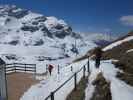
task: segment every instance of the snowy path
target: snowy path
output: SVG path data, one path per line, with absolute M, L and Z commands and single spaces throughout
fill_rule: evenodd
M 86 90 L 86 99 L 84 100 L 90 100 L 90 99 L 92 96 L 95 88 L 91 83 L 96 77 L 100 71 L 101 73 L 102 71 L 104 78 L 105 76 L 105 79 L 111 83 L 111 88 L 110 86 L 112 96 L 112 100 L 132 100 L 133 96 L 133 87 L 130 86 L 123 81 L 122 81 L 117 78 L 116 77 L 117 72 L 120 71 L 119 69 L 115 68 L 115 67 L 112 63 L 111 65 L 111 61 L 109 60 L 107 61 L 103 61 L 102 60 L 101 65 L 99 69 L 95 69 L 94 65 L 94 61 L 91 61 L 90 63 L 91 69 L 90 67 L 91 71 L 91 74 L 89 78 L 89 82 L 90 81 Z
M 119 69 L 115 68 L 115 67 L 112 63 L 111 65 L 111 60 L 107 60 L 109 61 L 102 61 L 99 69 L 96 69 L 94 66 L 94 61 L 90 61 L 90 68 L 91 74 L 90 74 L 88 86 L 86 90 L 86 96 L 85 100 L 90 100 L 90 99 L 92 96 L 95 89 L 95 86 L 92 85 L 93 80 L 95 80 L 98 74 L 98 73 L 102 72 L 105 79 L 111 83 L 110 87 L 112 96 L 112 100 L 132 100 L 133 96 L 133 87 L 132 87 L 128 85 L 124 82 L 120 80 L 117 78 L 116 77 L 117 72 L 120 71 Z M 57 73 L 57 69 L 54 70 L 54 72 L 51 77 L 49 76 L 44 80 L 39 83 L 39 84 L 33 86 L 22 96 L 20 100 L 43 100 L 53 91 L 57 88 L 70 77 L 72 76 L 74 72 L 78 71 L 81 67 L 87 63 L 87 60 L 86 60 L 76 63 L 70 65 L 61 69 L 61 71 L 59 75 Z M 65 85 L 58 91 L 55 94 L 55 100 L 65 100 L 67 96 L 72 90 L 74 87 L 74 79 L 70 79 L 72 80 L 70 81 Z M 78 82 L 81 78 L 83 73 L 82 74 L 82 70 L 78 75 Z M 73 66 L 73 72 L 71 72 L 71 66 Z
M 20 100 L 43 100 L 53 91 L 57 88 L 70 77 L 72 76 L 74 72 L 78 71 L 82 66 L 86 64 L 87 60 L 82 61 L 77 63 L 72 64 L 61 69 L 61 71 L 59 75 L 57 73 L 57 69 L 54 69 L 54 72 L 51 77 L 49 75 L 44 81 L 43 79 L 40 83 L 33 86 L 26 92 L 24 94 L 21 98 Z M 57 92 L 56 94 L 55 92 L 55 100 L 65 100 L 67 96 L 72 90 L 74 87 L 74 78 L 72 79 L 58 91 Z M 78 73 L 77 77 L 77 81 L 81 81 L 80 80 L 82 76 L 83 72 L 82 71 Z M 71 72 L 71 66 L 73 66 L 73 72 Z

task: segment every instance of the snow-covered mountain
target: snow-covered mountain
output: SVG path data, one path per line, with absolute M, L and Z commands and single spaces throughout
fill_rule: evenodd
M 86 53 L 85 52 L 92 48 L 96 46 L 96 44 L 92 41 L 96 39 L 97 35 L 90 35 L 86 36 L 90 38 L 87 39 L 86 37 L 72 31 L 72 29 L 65 21 L 61 19 L 57 19 L 56 17 L 47 17 L 41 14 L 35 13 L 32 12 L 25 9 L 22 9 L 17 7 L 13 5 L 11 6 L 7 5 L 3 5 L 1 6 L 0 7 L 0 53 L 1 57 L 7 61 L 8 63 L 13 62 L 37 63 L 40 63 L 41 61 L 45 61 L 41 63 L 43 63 L 46 61 L 54 61 L 51 63 L 54 63 L 57 59 L 64 63 L 64 60 L 66 64 L 67 63 L 70 62 L 78 53 L 78 57 L 79 56 Z
M 45 41 L 44 38 L 46 36 L 49 38 L 57 38 L 62 39 L 69 35 L 75 38 L 80 38 L 80 36 L 72 32 L 72 28 L 66 24 L 63 20 L 58 20 L 57 18 L 53 17 L 46 17 L 40 14 L 34 13 L 33 13 L 30 11 L 18 8 L 15 6 L 11 6 L 5 5 L 7 6 L 0 6 L 0 20 L 1 34 L 2 39 L 3 37 L 5 38 L 1 40 L 1 43 L 15 45 L 19 44 L 24 45 L 34 45 L 32 46 L 39 45 L 43 45 L 44 41 Z

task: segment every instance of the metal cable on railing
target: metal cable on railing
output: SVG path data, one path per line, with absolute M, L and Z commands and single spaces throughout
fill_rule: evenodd
M 88 69 L 87 71 L 89 75 L 89 60 L 88 60 L 87 64 L 83 65 L 85 66 L 82 67 L 70 77 L 62 84 L 56 89 L 49 94 L 44 100 L 48 100 L 49 99 L 54 100 L 54 94 L 59 90 L 68 82 L 74 77 L 74 89 L 76 92 L 77 88 L 77 74 L 82 71 L 83 68 L 83 78 L 85 78 L 86 65 L 87 65 L 87 69 Z M 71 68 L 72 68 L 72 67 L 71 66 Z

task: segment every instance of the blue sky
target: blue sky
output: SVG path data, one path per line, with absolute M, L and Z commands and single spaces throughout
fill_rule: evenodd
M 34 12 L 41 13 L 47 16 L 55 16 L 60 19 L 60 18 L 65 20 L 67 23 L 71 25 L 74 30 L 74 31 L 87 32 L 109 32 L 109 31 L 114 34 L 120 34 L 125 33 L 125 34 L 129 31 L 133 29 L 133 0 L 0 0 L 0 4 L 13 4 L 18 6 L 19 7 L 23 8 L 28 9 Z

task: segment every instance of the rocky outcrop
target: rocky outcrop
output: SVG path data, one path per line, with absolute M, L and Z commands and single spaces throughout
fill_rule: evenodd
M 100 75 L 99 73 L 96 79 L 96 80 L 93 81 L 93 85 L 95 86 L 95 90 L 91 99 L 89 100 L 112 100 L 110 89 L 110 83 L 106 81 L 101 72 Z

